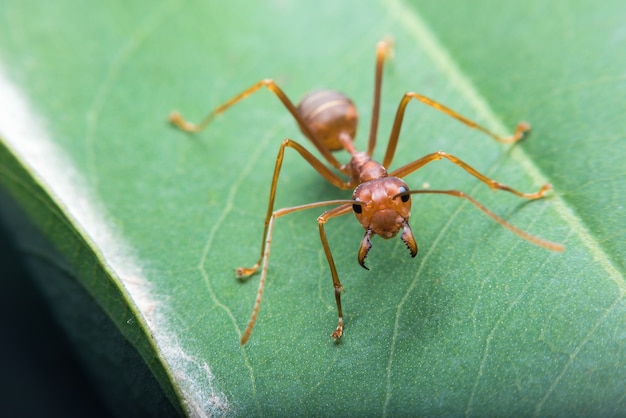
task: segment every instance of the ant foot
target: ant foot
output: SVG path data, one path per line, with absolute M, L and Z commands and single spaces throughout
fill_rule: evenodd
M 168 121 L 175 126 L 180 129 L 187 132 L 193 132 L 197 131 L 197 126 L 188 122 L 183 118 L 179 112 L 174 111 L 169 114 Z
M 343 331 L 343 318 L 340 317 L 339 320 L 337 328 L 334 331 L 331 335 L 331 339 L 332 338 L 336 341 L 342 337 Z
M 251 268 L 241 267 L 235 268 L 236 276 L 239 278 L 244 278 L 248 277 L 252 275 L 257 271 L 258 267 L 259 266 L 255 266 Z
M 543 197 L 547 191 L 549 191 L 553 189 L 552 185 L 548 183 L 547 183 L 542 186 L 538 192 L 532 194 L 528 194 L 527 197 L 530 199 L 537 199 Z
M 506 143 L 512 143 L 517 142 L 523 139 L 525 135 L 525 133 L 531 130 L 531 127 L 529 123 L 521 120 L 518 124 L 515 130 L 514 134 L 508 137 L 491 136 L 499 142 Z M 482 130 L 488 133 L 489 132 L 482 129 Z
M 519 141 L 520 140 L 524 138 L 526 132 L 530 131 L 531 127 L 529 123 L 524 121 L 520 121 L 517 126 L 514 134 L 512 138 L 513 142 Z

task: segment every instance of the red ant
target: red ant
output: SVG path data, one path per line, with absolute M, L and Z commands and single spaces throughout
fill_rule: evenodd
M 425 96 L 412 92 L 405 93 L 399 104 L 382 164 L 372 160 L 378 126 L 383 63 L 391 53 L 392 45 L 390 41 L 382 41 L 377 44 L 373 109 L 367 152 L 356 151 L 353 142 L 356 132 L 358 117 L 357 111 L 351 100 L 341 93 L 329 89 L 306 95 L 296 107 L 278 85 L 271 79 L 262 80 L 213 110 L 198 124 L 189 123 L 176 111 L 170 115 L 170 122 L 185 132 L 199 132 L 217 115 L 264 87 L 276 95 L 297 122 L 301 130 L 330 165 L 350 179 L 344 180 L 300 144 L 290 139 L 284 139 L 279 149 L 272 180 L 259 260 L 251 267 L 238 267 L 235 274 L 241 278 L 253 275 L 262 265 L 262 272 L 254 308 L 241 340 L 242 345 L 247 342 L 257 319 L 266 280 L 272 233 L 275 219 L 293 212 L 324 206 L 339 205 L 317 217 L 321 242 L 328 261 L 333 282 L 338 313 L 338 326 L 330 336 L 337 341 L 343 334 L 343 315 L 340 298 L 343 287 L 339 279 L 327 239 L 324 226 L 329 219 L 353 212 L 365 231 L 358 253 L 358 262 L 366 270 L 365 259 L 371 247 L 371 237 L 375 234 L 389 240 L 401 231 L 401 238 L 414 258 L 417 253 L 417 245 L 408 222 L 411 208 L 411 194 L 445 194 L 465 199 L 501 225 L 534 244 L 553 251 L 563 251 L 563 246 L 538 238 L 511 225 L 462 191 L 452 190 L 410 190 L 402 178 L 433 161 L 447 159 L 494 189 L 504 190 L 526 199 L 540 199 L 552 186 L 546 183 L 536 193 L 523 193 L 487 177 L 453 155 L 440 151 L 429 154 L 392 171 L 387 170 L 393 160 L 406 107 L 412 99 L 439 110 L 472 128 L 483 132 L 499 142 L 512 143 L 521 140 L 531 126 L 521 121 L 511 137 L 501 137 L 443 105 Z M 334 186 L 344 190 L 354 189 L 352 199 L 323 201 L 274 210 L 274 201 L 285 148 L 293 148 L 323 177 Z M 351 156 L 349 164 L 340 164 L 331 152 L 346 150 Z

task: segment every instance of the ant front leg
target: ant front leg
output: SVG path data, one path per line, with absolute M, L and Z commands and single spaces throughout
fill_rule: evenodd
M 476 129 L 488 135 L 497 142 L 508 143 L 516 142 L 522 139 L 525 132 L 530 131 L 530 125 L 526 122 L 520 122 L 517 126 L 514 134 L 508 137 L 504 137 L 496 134 L 475 122 L 463 116 L 451 109 L 425 96 L 412 92 L 407 92 L 403 97 L 397 110 L 385 155 L 383 161 L 383 166 L 388 169 L 394 157 L 403 120 L 405 109 L 409 102 L 414 99 L 444 113 L 449 116 L 454 118 L 471 128 Z
M 275 219 L 288 214 L 303 210 L 315 208 L 323 206 L 341 204 L 342 206 L 327 212 L 334 212 L 338 209 L 343 209 L 342 213 L 333 215 L 338 216 L 345 213 L 348 213 L 351 207 L 355 202 L 351 200 L 332 200 L 326 201 L 316 202 L 299 206 L 279 209 L 271 214 L 265 228 L 264 237 L 264 241 L 261 255 L 261 259 L 253 269 L 241 268 L 237 269 L 237 273 L 240 277 L 243 275 L 249 275 L 255 272 L 261 262 L 263 266 L 255 303 L 253 310 L 245 330 L 242 335 L 240 342 L 243 346 L 247 342 L 254 327 L 257 319 L 264 291 L 264 287 L 267 276 L 268 264 L 270 254 L 273 228 Z M 325 250 L 330 251 L 324 239 L 323 241 Z M 334 268 L 334 263 L 331 268 L 335 272 L 333 277 L 337 277 Z M 337 299 L 340 313 L 341 311 L 339 299 Z M 329 260 L 332 264 L 332 255 Z
M 327 237 L 325 232 L 324 225 L 329 219 L 349 213 L 352 209 L 352 205 L 348 204 L 349 205 L 343 205 L 325 212 L 318 217 L 318 224 L 320 237 L 329 266 L 333 282 L 335 297 L 338 313 L 338 325 L 331 335 L 334 340 L 338 340 L 343 335 L 343 314 L 341 304 L 341 294 L 343 287 L 338 276 L 330 248 L 328 244 Z

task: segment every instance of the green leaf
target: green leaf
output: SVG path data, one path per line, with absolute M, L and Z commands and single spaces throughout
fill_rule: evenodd
M 190 414 L 274 415 L 501 415 L 621 415 L 626 408 L 623 383 L 626 378 L 625 230 L 626 82 L 624 7 L 617 0 L 594 4 L 580 1 L 526 2 L 437 2 L 389 0 L 365 5 L 361 2 L 188 2 L 176 0 L 96 3 L 8 1 L 0 6 L 1 183 L 71 266 L 72 273 L 140 354 L 171 401 Z M 312 89 L 337 88 L 352 97 L 362 113 L 357 146 L 364 149 L 371 104 L 375 42 L 387 34 L 395 38 L 395 56 L 385 69 L 377 158 L 381 158 L 398 102 L 404 91 L 418 91 L 501 133 L 510 132 L 520 119 L 531 121 L 533 132 L 523 143 L 505 147 L 433 110 L 412 102 L 407 110 L 394 168 L 438 149 L 455 154 L 484 174 L 529 193 L 549 181 L 555 189 L 549 198 L 527 203 L 504 192 L 495 193 L 449 162 L 435 162 L 406 179 L 413 188 L 461 189 L 518 227 L 566 246 L 565 253 L 554 253 L 529 244 L 487 218 L 468 203 L 445 196 L 415 196 L 411 223 L 421 252 L 412 260 L 400 239 L 374 239 L 366 272 L 355 261 L 363 231 L 350 215 L 327 222 L 326 229 L 342 283 L 346 330 L 339 345 L 327 337 L 336 325 L 336 310 L 331 280 L 315 221 L 320 211 L 301 212 L 277 219 L 263 303 L 255 331 L 246 347 L 238 344 L 255 300 L 257 277 L 238 283 L 232 268 L 254 263 L 258 254 L 271 177 L 280 141 L 286 137 L 305 143 L 293 120 L 271 93 L 261 91 L 225 113 L 197 136 L 186 135 L 166 125 L 167 115 L 174 107 L 193 120 L 260 79 L 272 76 L 294 101 Z M 330 186 L 294 152 L 287 151 L 277 193 L 277 208 L 351 196 Z

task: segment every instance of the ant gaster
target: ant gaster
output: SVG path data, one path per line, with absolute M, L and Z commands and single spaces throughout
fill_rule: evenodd
M 248 277 L 262 267 L 261 276 L 254 308 L 247 326 L 241 337 L 241 345 L 246 343 L 255 324 L 259 311 L 267 273 L 273 227 L 276 218 L 298 211 L 325 206 L 338 205 L 318 216 L 320 238 L 331 271 L 338 314 L 338 325 L 330 336 L 336 340 L 342 336 L 344 325 L 341 303 L 342 284 L 339 279 L 327 239 L 324 225 L 329 219 L 353 212 L 365 231 L 358 253 L 358 263 L 366 269 L 365 259 L 371 247 L 371 237 L 376 234 L 388 240 L 401 232 L 400 237 L 414 258 L 418 252 L 417 245 L 409 224 L 412 194 L 444 194 L 465 199 L 501 225 L 534 244 L 553 251 L 563 251 L 563 246 L 536 237 L 511 225 L 463 192 L 454 190 L 411 190 L 401 178 L 436 160 L 446 159 L 463 169 L 493 189 L 503 190 L 527 199 L 541 198 L 552 186 L 546 183 L 536 193 L 523 193 L 483 175 L 460 159 L 443 151 L 434 152 L 389 172 L 388 168 L 393 160 L 406 107 L 413 99 L 456 119 L 467 126 L 481 131 L 499 142 L 510 143 L 520 140 L 531 127 L 525 122 L 519 123 L 513 135 L 509 137 L 500 136 L 428 97 L 412 92 L 405 93 L 399 104 L 382 164 L 372 160 L 378 126 L 383 63 L 391 53 L 392 45 L 390 39 L 377 43 L 373 108 L 367 152 L 357 151 L 353 143 L 357 128 L 358 114 L 353 102 L 341 93 L 329 90 L 320 91 L 309 94 L 296 107 L 272 79 L 263 79 L 212 111 L 198 125 L 187 122 L 177 111 L 170 114 L 170 122 L 182 130 L 197 133 L 212 121 L 214 117 L 238 102 L 264 87 L 274 93 L 294 118 L 303 133 L 317 149 L 328 164 L 348 178 L 342 178 L 297 142 L 285 138 L 279 149 L 272 180 L 259 259 L 252 267 L 236 268 L 237 277 Z M 334 186 L 345 190 L 354 189 L 352 199 L 323 201 L 274 210 L 274 201 L 285 148 L 293 148 L 323 177 Z M 331 152 L 346 150 L 352 156 L 349 163 L 341 164 Z

